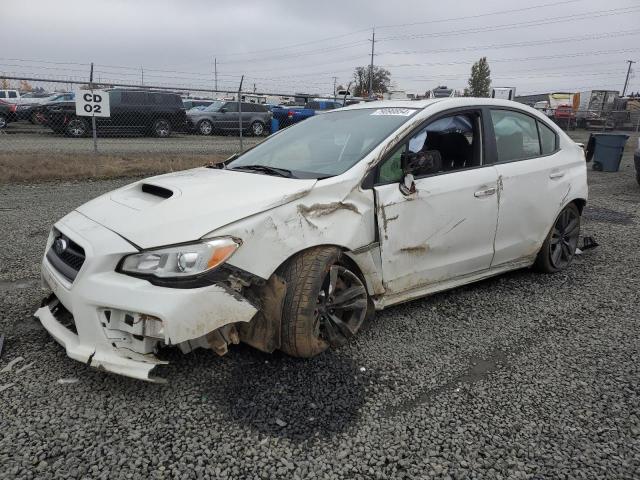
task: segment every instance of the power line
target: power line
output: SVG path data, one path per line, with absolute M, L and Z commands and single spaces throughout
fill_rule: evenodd
M 608 38 L 614 38 L 624 36 L 628 36 L 640 34 L 640 28 L 612 33 L 591 34 L 542 40 L 536 40 L 520 42 L 515 42 L 500 44 L 493 44 L 477 46 L 448 48 L 442 49 L 418 50 L 392 51 L 390 52 L 380 52 L 379 55 L 409 55 L 424 54 L 445 53 L 476 50 L 509 48 L 562 43 L 576 41 L 596 40 Z
M 463 34 L 512 29 L 515 28 L 525 28 L 557 23 L 566 21 L 568 22 L 585 20 L 620 14 L 632 13 L 639 10 L 640 6 L 633 6 L 614 9 L 603 10 L 580 13 L 549 18 L 497 25 L 462 29 L 453 31 L 439 32 L 434 32 L 418 34 L 401 35 L 390 37 L 382 37 L 379 41 L 387 41 L 449 36 L 457 36 Z
M 549 7 L 556 7 L 564 4 L 575 3 L 581 0 L 567 0 L 565 1 L 554 2 L 543 4 L 539 4 L 521 8 L 489 12 L 480 14 L 464 16 L 453 17 L 442 19 L 435 19 L 424 21 L 400 24 L 393 24 L 380 26 L 377 28 L 381 29 L 401 27 L 430 24 L 435 23 L 441 23 L 445 22 L 479 18 L 504 14 L 514 13 L 539 9 Z

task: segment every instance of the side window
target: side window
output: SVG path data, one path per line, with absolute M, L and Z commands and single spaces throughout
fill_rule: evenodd
M 540 137 L 540 141 L 542 149 L 542 154 L 545 155 L 553 153 L 556 149 L 557 143 L 556 145 L 557 139 L 555 132 L 550 128 L 543 124 L 542 122 L 538 122 L 538 126 Z
M 308 102 L 308 108 L 316 110 L 320 110 L 321 108 L 321 106 L 319 102 L 313 101 L 312 102 Z
M 534 157 L 540 155 L 540 145 L 536 123 L 536 120 L 529 116 L 521 113 L 507 110 L 492 110 L 491 115 L 496 141 L 498 160 L 499 163 L 506 162 Z
M 481 165 L 480 116 L 474 113 L 447 116 L 433 121 L 414 135 L 391 155 L 379 169 L 378 180 L 381 184 L 402 180 L 402 160 L 404 155 L 404 161 L 416 177 L 458 170 Z
M 8 94 L 9 98 L 17 98 L 17 92 L 13 91 L 9 91 Z
M 0 98 L 6 98 L 6 92 L 4 91 L 0 91 Z
M 238 112 L 238 106 L 237 102 L 228 102 L 223 106 L 225 107 L 227 112 Z
M 138 105 L 143 105 L 147 103 L 147 96 L 145 92 L 137 91 L 121 91 L 121 99 L 123 104 Z

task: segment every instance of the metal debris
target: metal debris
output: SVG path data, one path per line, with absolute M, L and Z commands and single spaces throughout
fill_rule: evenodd
M 32 362 L 19 368 L 15 373 L 18 374 L 28 369 L 34 365 L 35 365 L 36 361 Z

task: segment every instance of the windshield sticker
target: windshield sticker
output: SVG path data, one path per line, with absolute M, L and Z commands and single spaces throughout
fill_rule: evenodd
M 387 115 L 396 116 L 410 116 L 416 110 L 405 108 L 382 108 L 374 111 L 371 115 L 380 115 L 389 116 Z

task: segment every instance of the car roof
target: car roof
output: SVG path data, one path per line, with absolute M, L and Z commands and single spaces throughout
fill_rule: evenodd
M 521 108 L 523 110 L 528 110 L 528 107 L 524 104 L 508 100 L 490 98 L 468 97 L 447 97 L 445 98 L 439 98 L 419 100 L 386 100 L 361 103 L 344 107 L 344 109 L 386 108 L 412 108 L 423 109 L 428 107 L 437 103 L 444 108 L 467 107 L 471 107 L 483 105 Z

